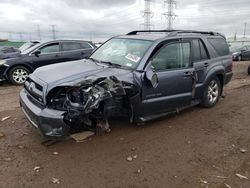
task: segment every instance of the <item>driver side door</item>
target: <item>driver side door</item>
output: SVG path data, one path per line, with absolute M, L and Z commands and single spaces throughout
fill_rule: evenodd
M 146 80 L 143 81 L 142 97 L 142 101 L 143 111 L 144 115 L 151 115 L 164 112 L 173 110 L 179 107 L 186 106 L 190 104 L 192 99 L 193 81 L 194 68 L 191 64 L 191 41 L 174 41 L 170 43 L 163 44 L 161 48 L 156 52 L 150 60 L 153 69 L 157 75 L 158 79 L 158 86 L 155 88 L 148 84 Z
M 34 51 L 32 56 L 33 63 L 35 67 L 36 68 L 47 65 L 58 63 L 62 61 L 63 61 L 63 59 L 61 53 L 60 46 L 59 42 L 55 42 L 55 43 L 46 44 L 46 45 L 39 48 L 35 51 L 40 51 L 40 54 L 36 55 L 34 55 Z

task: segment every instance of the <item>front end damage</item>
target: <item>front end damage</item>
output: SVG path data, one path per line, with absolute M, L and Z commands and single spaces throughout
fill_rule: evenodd
M 57 139 L 64 138 L 72 134 L 83 131 L 90 130 L 95 132 L 98 136 L 110 131 L 109 118 L 115 116 L 124 116 L 133 117 L 130 101 L 130 98 L 138 94 L 138 90 L 136 86 L 132 84 L 118 80 L 115 76 L 108 77 L 104 77 L 93 79 L 83 81 L 73 86 L 58 86 L 49 91 L 46 97 L 46 103 L 45 108 L 41 111 L 47 110 L 53 114 L 53 111 L 60 112 L 60 125 L 55 125 L 56 121 L 47 122 L 46 125 L 42 124 L 41 115 L 35 119 L 39 119 L 37 125 L 45 137 L 49 137 L 51 139 Z M 31 120 L 29 107 L 27 104 L 22 105 L 22 94 L 21 96 L 21 105 L 28 119 Z M 45 130 L 49 130 L 49 136 L 45 131 Z M 53 137 L 53 132 L 57 134 Z M 33 114 L 32 116 L 37 116 Z

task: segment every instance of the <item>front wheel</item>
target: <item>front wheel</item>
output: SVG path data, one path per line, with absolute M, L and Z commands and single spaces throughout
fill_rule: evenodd
M 24 83 L 28 77 L 30 73 L 30 72 L 26 67 L 20 66 L 15 66 L 17 67 L 13 67 L 9 72 L 9 78 L 12 84 L 19 85 L 25 84 Z
M 206 89 L 205 89 L 201 105 L 208 108 L 210 107 L 213 107 L 219 100 L 221 93 L 222 89 L 221 89 L 222 87 L 220 82 L 218 78 L 215 78 L 211 80 L 206 87 Z

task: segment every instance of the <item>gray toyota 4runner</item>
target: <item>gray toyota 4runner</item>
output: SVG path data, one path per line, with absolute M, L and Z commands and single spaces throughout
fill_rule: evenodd
M 86 130 L 92 130 L 99 134 L 109 130 L 109 117 L 125 116 L 129 118 L 131 123 L 142 123 L 199 104 L 205 107 L 213 107 L 218 101 L 223 91 L 223 86 L 232 79 L 232 60 L 225 37 L 219 33 L 209 32 L 174 30 L 157 30 L 153 31 L 134 31 L 124 35 L 111 38 L 95 51 L 88 59 L 46 66 L 38 69 L 31 74 L 25 83 L 24 89 L 20 92 L 20 103 L 24 113 L 31 123 L 40 130 L 43 135 L 50 139 L 63 139 L 74 133 Z

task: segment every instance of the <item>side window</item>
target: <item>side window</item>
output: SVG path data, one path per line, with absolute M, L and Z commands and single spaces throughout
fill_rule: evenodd
M 208 56 L 204 45 L 200 39 L 194 39 L 193 42 L 193 62 L 195 62 L 203 60 L 208 59 Z
M 52 43 L 54 44 L 49 44 L 41 48 L 40 47 L 41 54 L 46 54 L 55 53 L 60 51 L 59 48 L 59 43 Z
M 62 51 L 70 51 L 77 50 L 81 49 L 80 43 L 72 42 L 66 42 L 62 43 Z
M 200 47 L 201 56 L 201 60 L 205 60 L 209 58 L 207 52 L 203 43 L 200 39 L 199 41 Z
M 224 39 L 222 38 L 209 38 L 208 40 L 215 50 L 219 56 L 222 56 L 229 55 L 229 49 L 228 45 Z
M 83 43 L 81 43 L 81 49 L 91 49 L 93 47 L 89 46 L 91 45 L 86 42 Z
M 200 40 L 197 39 L 193 40 L 193 62 L 196 62 L 201 60 L 201 54 L 199 41 Z
M 182 43 L 176 43 L 168 44 L 159 49 L 159 50 L 153 57 L 151 61 L 152 61 L 152 65 L 156 71 L 167 70 L 169 69 L 184 68 L 189 66 L 190 58 L 190 43 L 186 42 Z

